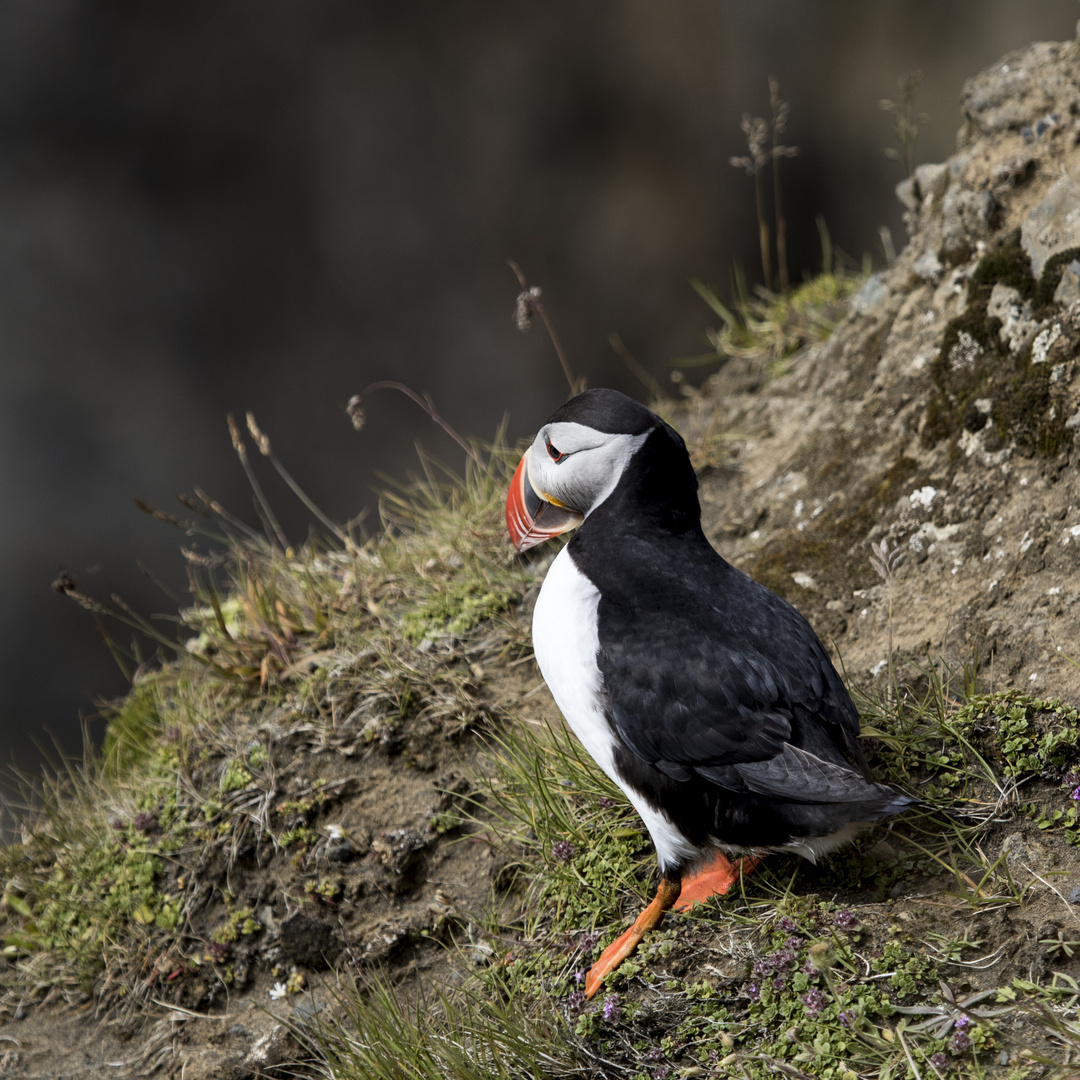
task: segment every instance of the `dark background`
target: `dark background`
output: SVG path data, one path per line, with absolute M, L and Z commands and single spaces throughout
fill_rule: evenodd
M 92 594 L 119 593 L 145 613 L 173 607 L 136 569 L 140 559 L 181 588 L 180 535 L 139 513 L 132 496 L 175 509 L 174 494 L 200 486 L 251 519 L 250 491 L 233 454 L 223 417 L 252 408 L 281 457 L 328 515 L 345 520 L 371 502 L 374 470 L 404 477 L 414 461 L 415 438 L 456 466 L 462 453 L 403 398 L 386 395 L 369 402 L 367 429 L 354 433 L 343 411 L 348 397 L 373 379 L 396 378 L 433 395 L 442 413 L 463 432 L 489 437 L 507 411 L 512 438 L 531 432 L 565 397 L 566 386 L 542 329 L 522 337 L 510 319 L 518 286 L 505 262 L 512 257 L 539 286 L 576 369 L 597 384 L 645 394 L 606 343 L 614 329 L 651 373 L 665 381 L 671 359 L 698 353 L 710 315 L 686 282 L 699 275 L 727 292 L 735 259 L 760 278 L 751 179 L 728 163 L 744 150 L 740 114 L 767 114 L 770 72 L 792 105 L 787 139 L 801 154 L 783 165 L 793 278 L 820 265 L 815 215 L 823 214 L 838 248 L 881 262 L 880 224 L 904 242 L 893 188 L 904 169 L 882 153 L 895 139 L 878 99 L 897 96 L 898 76 L 921 67 L 919 161 L 942 160 L 954 150 L 961 82 L 1008 51 L 1038 39 L 1071 39 L 1080 7 L 1072 0 L 569 0 L 423 3 L 326 1 L 146 4 L 75 0 L 5 0 L 0 18 L 0 760 L 37 768 L 35 741 L 80 750 L 79 718 L 125 685 L 86 614 L 48 589 L 61 564 Z M 267 483 L 290 536 L 302 540 L 310 521 L 288 494 Z

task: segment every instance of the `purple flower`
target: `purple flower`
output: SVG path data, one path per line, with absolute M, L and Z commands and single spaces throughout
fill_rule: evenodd
M 586 1004 L 586 998 L 584 992 L 580 990 L 574 990 L 568 995 L 567 1002 L 568 1008 L 575 1013 L 580 1013 L 584 1008 Z
M 133 824 L 136 829 L 143 834 L 147 834 L 154 830 L 157 826 L 157 819 L 152 813 L 144 812 L 140 812 L 134 819 Z
M 666 1080 L 671 1074 L 671 1067 L 667 1065 L 662 1065 L 652 1070 L 650 1076 L 652 1080 Z
M 786 916 L 779 918 L 778 925 L 780 929 L 789 934 L 797 930 L 797 925 L 793 920 Z
M 621 1016 L 621 1009 L 618 994 L 612 994 L 604 1000 L 602 1007 L 602 1016 L 605 1021 L 611 1023 L 617 1023 Z
M 954 1023 L 954 1028 L 959 1031 L 965 1031 L 972 1023 L 971 1018 L 966 1014 L 961 1014 Z
M 226 959 L 229 953 L 229 945 L 225 943 L 213 941 L 207 947 L 206 954 L 213 962 L 220 963 Z
M 1070 794 L 1070 799 L 1080 802 L 1080 784 L 1075 788 L 1074 788 Z
M 585 981 L 586 973 L 584 969 L 580 969 L 572 975 L 574 983 L 579 985 Z
M 805 974 L 813 976 L 820 975 L 820 971 L 812 964 L 807 962 L 803 964 L 800 970 Z
M 586 933 L 581 937 L 580 946 L 583 951 L 587 952 L 592 950 L 600 939 L 600 931 L 594 930 Z
M 930 1057 L 929 1061 L 932 1067 L 940 1073 L 948 1069 L 949 1065 L 948 1059 L 943 1052 L 938 1051 Z
M 752 966 L 751 973 L 754 977 L 762 979 L 772 971 L 772 965 L 768 959 L 764 958 L 759 958 Z
M 654 1062 L 658 1061 L 662 1058 L 663 1054 L 662 1048 L 658 1045 L 656 1045 L 649 1050 L 644 1056 L 644 1061 Z
M 844 909 L 837 913 L 834 919 L 834 923 L 836 927 L 844 931 L 851 931 L 855 929 L 859 926 L 859 919 L 853 912 L 848 909 Z
M 774 990 L 778 991 L 778 992 L 782 990 L 786 984 L 786 980 L 781 976 L 777 976 L 772 983 Z
M 819 1014 L 826 1003 L 825 997 L 821 990 L 816 988 L 812 988 L 801 998 L 809 1017 L 813 1018 Z
M 575 853 L 575 849 L 572 843 L 566 840 L 560 840 L 553 844 L 552 853 L 557 860 L 564 863 L 569 862 L 573 857 Z
M 857 1017 L 856 1012 L 846 1010 L 841 1012 L 837 1015 L 841 1025 L 846 1028 L 853 1028 Z
M 784 949 L 771 954 L 768 960 L 777 971 L 784 971 L 793 968 L 796 962 L 796 955 L 789 949 Z
M 609 809 L 615 806 L 616 804 L 615 800 L 601 795 L 597 800 L 599 807 L 603 809 Z
M 746 989 L 747 995 L 752 1003 L 760 1001 L 760 989 L 756 983 L 750 983 Z
M 961 1030 L 956 1030 L 953 1034 L 949 1042 L 949 1048 L 955 1054 L 960 1054 L 969 1050 L 972 1045 L 971 1039 L 966 1033 Z

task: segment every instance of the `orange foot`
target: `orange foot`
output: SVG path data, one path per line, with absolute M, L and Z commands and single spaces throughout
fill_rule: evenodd
M 666 911 L 671 908 L 680 895 L 680 882 L 662 878 L 654 899 L 637 918 L 632 926 L 603 951 L 600 957 L 587 973 L 585 984 L 585 996 L 591 999 L 599 989 L 605 977 L 619 967 L 634 951 L 646 933 L 660 924 Z
M 726 894 L 739 880 L 741 876 L 748 875 L 761 859 L 751 856 L 741 858 L 732 864 L 721 852 L 717 852 L 716 859 L 692 877 L 683 879 L 681 892 L 673 906 L 675 910 L 682 912 L 689 911 L 694 905 L 712 897 Z

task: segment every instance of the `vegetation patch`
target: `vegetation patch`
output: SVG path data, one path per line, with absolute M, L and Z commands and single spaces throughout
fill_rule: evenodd
M 1049 260 L 1038 283 L 1033 279 L 1029 257 L 1021 245 L 1019 228 L 1000 238 L 980 260 L 968 283 L 966 310 L 946 324 L 931 373 L 936 392 L 930 403 L 922 438 L 928 447 L 944 439 L 956 440 L 964 430 L 974 434 L 991 422 L 994 438 L 984 449 L 992 451 L 1014 442 L 1022 453 L 1055 456 L 1072 441 L 1072 432 L 1065 427 L 1068 400 L 1064 389 L 1051 382 L 1050 365 L 1033 353 L 1031 344 L 1013 353 L 1001 341 L 1002 320 L 987 311 L 995 284 L 1016 288 L 1021 301 L 1031 302 L 1033 320 L 1046 320 L 1061 311 L 1051 300 L 1064 269 L 1077 253 L 1064 252 Z M 1071 334 L 1058 325 L 1058 334 Z

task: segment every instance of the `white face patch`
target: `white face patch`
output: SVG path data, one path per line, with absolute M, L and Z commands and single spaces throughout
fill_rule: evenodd
M 575 422 L 559 422 L 546 425 L 538 432 L 529 457 L 529 483 L 541 497 L 550 496 L 559 503 L 587 516 L 609 496 L 618 484 L 630 460 L 648 436 L 649 432 L 639 435 L 605 433 Z

